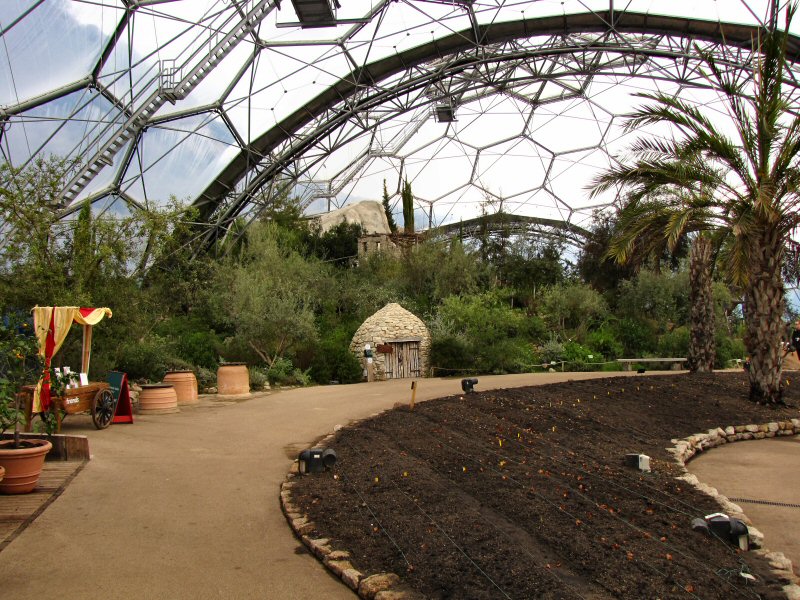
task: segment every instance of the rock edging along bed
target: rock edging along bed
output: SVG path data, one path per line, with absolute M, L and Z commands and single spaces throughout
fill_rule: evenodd
M 698 453 L 721 445 L 734 442 L 796 435 L 800 435 L 800 419 L 795 418 L 777 422 L 720 427 L 709 430 L 705 433 L 697 433 L 681 439 L 670 440 L 674 447 L 666 449 L 674 458 L 685 474 L 677 478 L 684 481 L 701 492 L 713 498 L 728 516 L 741 520 L 747 525 L 750 542 L 757 548 L 751 551 L 764 557 L 779 580 L 787 585 L 782 588 L 790 600 L 800 600 L 800 577 L 794 574 L 792 562 L 781 552 L 771 551 L 763 546 L 764 536 L 759 530 L 755 528 L 740 506 L 732 502 L 715 488 L 702 482 L 684 467 Z
M 762 546 L 764 535 L 757 530 L 742 509 L 712 487 L 701 482 L 686 470 L 685 465 L 696 453 L 724 444 L 738 441 L 796 435 L 800 434 L 800 419 L 788 419 L 779 422 L 721 427 L 670 441 L 675 446 L 668 449 L 684 474 L 678 478 L 710 497 L 730 516 L 739 519 L 747 524 L 753 546 L 761 546 L 751 551 L 766 559 L 772 571 L 783 585 L 783 591 L 790 600 L 800 600 L 800 579 L 793 573 L 791 561 L 780 552 L 773 552 Z M 424 597 L 404 584 L 398 575 L 391 573 L 366 574 L 354 568 L 349 551 L 332 548 L 329 538 L 313 538 L 316 527 L 292 501 L 292 489 L 295 485 L 298 465 L 296 461 L 281 488 L 280 498 L 284 515 L 297 536 L 324 565 L 362 598 L 370 600 L 417 600 Z M 336 434 L 330 434 L 318 442 L 317 446 L 325 446 Z
M 281 487 L 280 499 L 283 512 L 289 524 L 297 536 L 315 557 L 321 561 L 325 567 L 361 597 L 367 600 L 424 600 L 424 596 L 406 586 L 396 574 L 388 572 L 367 575 L 355 568 L 350 561 L 350 553 L 345 550 L 338 550 L 331 547 L 329 538 L 313 538 L 308 535 L 314 531 L 315 525 L 292 503 L 291 490 L 295 483 L 293 479 L 298 476 L 298 464 L 296 460 Z M 332 439 L 334 434 L 330 434 L 318 442 L 315 446 L 325 446 L 328 441 Z

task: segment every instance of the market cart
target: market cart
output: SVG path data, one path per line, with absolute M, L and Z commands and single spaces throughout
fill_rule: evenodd
M 96 429 L 105 429 L 111 424 L 116 410 L 116 399 L 112 393 L 109 384 L 105 382 L 93 382 L 86 385 L 67 389 L 63 396 L 51 398 L 52 403 L 49 409 L 55 413 L 57 426 L 55 432 L 60 432 L 63 416 L 85 412 L 89 412 Z M 36 386 L 24 386 L 23 391 L 26 395 L 26 431 L 30 431 L 33 409 L 33 397 Z
M 38 385 L 23 387 L 23 393 L 27 396 L 25 404 L 26 430 L 31 430 L 32 414 L 51 410 L 56 414 L 57 432 L 61 429 L 62 416 L 84 412 L 90 412 L 94 425 L 99 429 L 104 429 L 110 425 L 113 420 L 116 409 L 117 399 L 106 382 L 88 382 L 79 386 L 66 388 L 60 396 L 51 396 L 49 370 L 53 355 L 60 349 L 71 327 L 75 323 L 83 325 L 83 343 L 81 373 L 88 373 L 91 351 L 92 327 L 105 317 L 111 317 L 111 309 L 105 308 L 56 307 L 38 307 L 33 308 L 34 320 L 34 328 L 45 365 L 45 373 Z

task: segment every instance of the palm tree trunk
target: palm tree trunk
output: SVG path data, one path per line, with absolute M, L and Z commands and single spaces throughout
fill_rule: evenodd
M 703 235 L 699 235 L 695 240 L 692 246 L 690 260 L 690 293 L 691 333 L 688 357 L 688 366 L 691 372 L 712 372 L 715 358 L 715 334 L 714 311 L 712 289 L 712 245 L 710 239 Z
M 763 404 L 782 403 L 781 372 L 781 344 L 783 331 L 784 291 L 781 273 L 784 247 L 779 234 L 771 228 L 764 228 L 761 233 L 754 235 L 751 247 L 749 275 L 749 285 L 745 293 L 746 346 L 750 356 L 749 379 L 751 400 Z

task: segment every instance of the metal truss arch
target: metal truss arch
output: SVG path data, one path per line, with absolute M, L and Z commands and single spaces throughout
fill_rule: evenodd
M 274 177 L 299 178 L 322 158 L 310 159 L 306 169 L 291 166 L 325 139 L 351 125 L 350 137 L 367 134 L 382 123 L 436 101 L 437 96 L 473 100 L 483 95 L 506 94 L 512 97 L 519 86 L 574 77 L 592 78 L 607 75 L 667 81 L 689 87 L 709 86 L 698 67 L 696 44 L 715 55 L 721 63 L 738 70 L 748 71 L 752 45 L 759 32 L 759 27 L 626 12 L 605 11 L 512 21 L 477 27 L 477 39 L 470 30 L 459 31 L 355 69 L 245 147 L 195 201 L 210 224 L 209 239 L 246 208 L 259 189 Z M 580 86 L 559 97 L 523 97 L 533 107 L 586 93 Z M 343 170 L 352 174 L 365 159 L 382 154 L 367 150 Z M 800 56 L 800 39 L 791 37 L 789 56 L 795 62 Z M 667 67 L 645 68 L 657 58 L 672 63 Z M 383 108 L 383 115 L 370 121 L 363 117 Z M 253 156 L 263 157 L 257 167 L 252 169 Z M 536 39 L 535 48 L 525 42 Z M 350 139 L 343 134 L 341 146 Z M 327 147 L 328 154 L 337 148 Z
M 561 220 L 582 228 L 589 213 L 615 198 L 588 199 L 581 183 L 614 161 L 625 146 L 622 116 L 631 110 L 635 92 L 654 90 L 685 96 L 712 115 L 722 108 L 697 56 L 700 49 L 743 82 L 750 76 L 754 41 L 765 27 L 774 27 L 778 0 L 732 0 L 721 17 L 713 0 L 694 0 L 666 15 L 653 14 L 646 0 L 632 0 L 620 11 L 612 0 L 486 0 L 479 2 L 347 0 L 314 29 L 289 4 L 270 0 L 96 0 L 92 2 L 8 0 L 0 20 L 0 159 L 18 169 L 51 154 L 74 166 L 63 186 L 59 209 L 64 216 L 86 204 L 123 211 L 162 204 L 172 195 L 196 204 L 206 224 L 202 234 L 209 244 L 224 234 L 235 219 L 254 220 L 274 189 L 290 187 L 312 213 L 380 195 L 385 180 L 395 207 L 405 178 L 413 184 L 419 217 L 433 227 L 471 219 L 493 201 L 522 218 Z M 789 36 L 787 86 L 792 112 L 798 112 L 800 39 Z

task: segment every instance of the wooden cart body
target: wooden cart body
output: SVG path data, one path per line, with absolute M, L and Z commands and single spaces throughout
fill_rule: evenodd
M 95 428 L 103 429 L 109 426 L 113 419 L 116 408 L 116 400 L 111 392 L 109 384 L 105 382 L 92 382 L 87 385 L 67 389 L 62 397 L 52 397 L 53 403 L 51 410 L 55 411 L 57 425 L 56 432 L 60 432 L 61 427 L 62 415 L 73 414 L 90 411 Z M 34 386 L 25 386 L 22 393 L 26 395 L 25 405 L 26 409 L 26 432 L 31 430 L 33 394 Z

